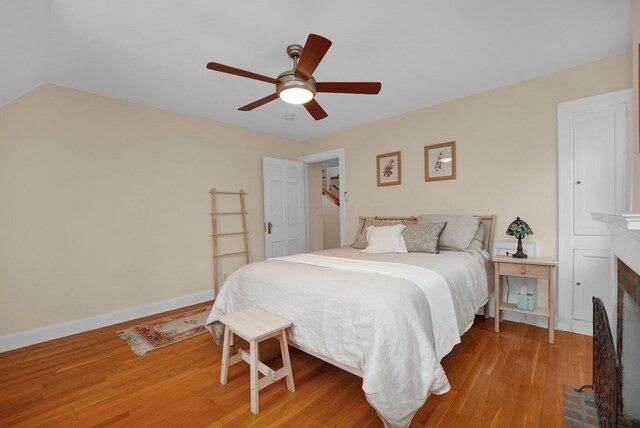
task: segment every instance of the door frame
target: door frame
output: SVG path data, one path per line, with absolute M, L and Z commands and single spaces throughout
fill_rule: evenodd
M 632 89 L 625 89 L 565 102 L 558 103 L 558 180 L 557 184 L 558 192 L 558 220 L 558 276 L 557 317 L 559 330 L 573 331 L 590 334 L 592 323 L 573 320 L 573 202 L 573 138 L 572 117 L 575 112 L 599 105 L 604 102 L 617 103 L 628 103 L 629 107 L 627 114 L 627 143 L 624 148 L 625 154 L 623 163 L 625 168 L 625 197 L 626 211 L 629 211 L 631 194 L 631 131 Z M 615 278 L 614 262 L 612 257 L 611 270 L 611 278 Z M 610 322 L 612 317 L 615 324 L 615 315 L 608 307 Z M 612 287 L 612 294 L 616 291 L 617 287 Z M 614 294 L 612 301 L 616 301 Z
M 337 158 L 339 163 L 339 194 L 340 242 L 341 246 L 347 245 L 346 238 L 346 209 L 345 205 L 347 192 L 346 191 L 346 178 L 345 173 L 346 169 L 344 148 L 341 148 L 313 154 L 301 156 L 297 159 L 304 163 L 304 194 L 305 198 L 306 238 L 306 251 L 308 252 L 310 248 L 309 237 L 309 231 L 310 227 L 309 222 L 309 205 L 308 182 L 308 164 L 315 163 Z

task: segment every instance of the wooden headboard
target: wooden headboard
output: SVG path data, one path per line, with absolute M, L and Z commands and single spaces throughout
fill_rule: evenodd
M 485 227 L 485 231 L 484 246 L 488 253 L 492 255 L 494 243 L 495 228 L 497 217 L 496 215 L 476 215 L 476 217 L 480 218 Z M 404 224 L 415 224 L 417 221 L 417 217 L 413 216 L 391 216 L 387 217 L 383 216 L 360 216 L 360 229 L 364 224 L 364 220 L 368 218 L 379 220 L 400 220 Z M 359 228 L 358 233 L 361 232 Z

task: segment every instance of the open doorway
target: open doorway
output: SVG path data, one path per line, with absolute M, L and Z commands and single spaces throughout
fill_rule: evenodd
M 305 164 L 306 176 L 306 198 L 307 238 L 307 251 L 317 251 L 325 249 L 334 248 L 345 245 L 344 236 L 345 200 L 344 153 L 343 149 L 303 156 L 299 160 Z
M 308 178 L 307 182 L 308 188 L 309 238 L 309 251 L 315 251 L 340 247 L 340 217 L 339 166 L 338 158 L 328 160 L 308 164 Z

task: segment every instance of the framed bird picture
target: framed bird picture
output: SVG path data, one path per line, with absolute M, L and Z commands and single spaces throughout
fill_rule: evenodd
M 427 182 L 431 181 L 450 180 L 456 178 L 456 144 L 454 140 L 452 142 L 430 145 L 424 147 L 425 166 L 425 181 Z

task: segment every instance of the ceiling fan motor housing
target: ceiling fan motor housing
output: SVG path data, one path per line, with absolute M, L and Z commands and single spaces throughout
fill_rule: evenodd
M 276 93 L 279 95 L 284 90 L 292 88 L 296 88 L 305 89 L 312 93 L 314 97 L 316 93 L 316 80 L 312 77 L 308 80 L 295 76 L 294 71 L 290 70 L 282 73 L 278 76 L 276 86 Z

